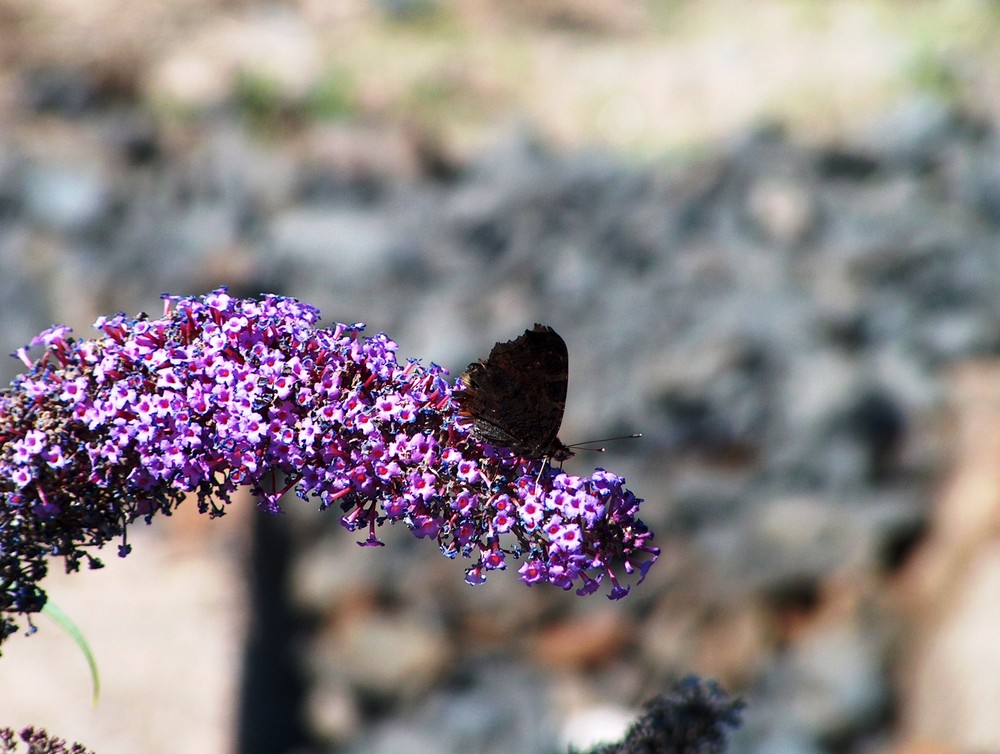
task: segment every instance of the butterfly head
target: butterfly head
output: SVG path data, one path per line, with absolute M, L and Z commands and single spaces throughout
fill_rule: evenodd
M 565 445 L 556 437 L 549 447 L 543 455 L 548 460 L 560 463 L 574 456 L 575 452 Z

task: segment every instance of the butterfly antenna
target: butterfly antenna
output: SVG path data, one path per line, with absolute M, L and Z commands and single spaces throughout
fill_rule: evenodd
M 583 450 L 588 450 L 596 452 L 606 452 L 606 447 L 594 448 L 584 447 L 594 443 L 614 441 L 628 439 L 635 439 L 643 437 L 642 433 L 632 433 L 634 434 L 591 440 L 569 445 L 568 447 Z

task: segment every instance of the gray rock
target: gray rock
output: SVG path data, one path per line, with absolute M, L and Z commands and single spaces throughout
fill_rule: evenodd
M 45 164 L 37 163 L 25 167 L 23 179 L 24 184 L 23 199 L 26 213 L 37 225 L 62 233 L 73 234 L 90 232 L 103 218 L 109 207 L 111 192 L 105 177 L 97 169 L 81 165 Z
M 394 238 L 384 219 L 372 212 L 329 207 L 290 210 L 277 214 L 270 223 L 271 248 L 278 260 L 301 269 L 308 269 L 313 277 L 321 273 L 336 285 L 347 285 L 383 275 L 394 248 Z
M 557 749 L 553 721 L 546 713 L 542 686 L 528 671 L 515 665 L 501 666 L 492 663 L 474 674 L 472 684 L 460 691 L 440 692 L 429 697 L 410 715 L 382 725 L 347 751 L 368 754 L 394 754 L 401 751 L 424 753 L 463 754 L 472 751 L 494 754 L 521 752 L 525 754 L 549 754 Z

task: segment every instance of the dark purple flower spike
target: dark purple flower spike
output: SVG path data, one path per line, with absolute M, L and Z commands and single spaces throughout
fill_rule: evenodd
M 282 496 L 292 490 L 302 499 L 318 499 L 321 510 L 338 505 L 346 529 L 365 532 L 363 545 L 380 545 L 376 529 L 385 522 L 402 522 L 420 538 L 434 538 L 445 555 L 476 560 L 466 573 L 469 583 L 482 583 L 487 571 L 505 569 L 507 556 L 525 559 L 519 573 L 526 584 L 546 582 L 592 594 L 607 577 L 614 600 L 628 594 L 612 567 L 644 576 L 659 552 L 648 543 L 652 535 L 637 517 L 640 500 L 623 487 L 624 479 L 602 469 L 582 478 L 549 468 L 536 480 L 539 461 L 480 443 L 459 417 L 445 369 L 413 360 L 397 363 L 395 343 L 382 333 L 363 338 L 361 324 L 318 328 L 319 311 L 296 300 L 267 295 L 260 300 L 234 299 L 221 289 L 202 297 L 168 297 L 162 318 L 101 317 L 96 324 L 104 337 L 75 341 L 64 326 L 51 328 L 31 341 L 45 350 L 33 361 L 24 348 L 16 354 L 30 367 L 0 397 L 0 640 L 17 629 L 12 614 L 38 612 L 46 601 L 39 585 L 51 556 L 63 557 L 68 571 L 102 563 L 87 551 L 120 537 L 119 555 L 126 556 L 125 529 L 132 522 L 171 512 L 187 495 L 195 495 L 200 511 L 221 516 L 236 487 L 249 486 L 265 510 L 278 513 Z

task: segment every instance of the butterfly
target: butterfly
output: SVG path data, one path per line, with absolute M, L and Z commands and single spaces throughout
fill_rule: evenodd
M 550 327 L 535 323 L 534 328 L 513 340 L 495 344 L 486 360 L 472 363 L 460 377 L 465 389 L 454 394 L 459 416 L 472 421 L 474 437 L 482 442 L 510 450 L 520 457 L 561 462 L 573 456 L 574 452 L 560 441 L 558 435 L 564 413 L 568 381 L 568 351 L 564 340 Z

